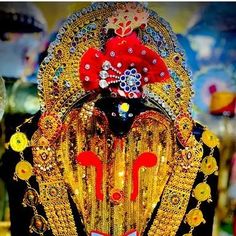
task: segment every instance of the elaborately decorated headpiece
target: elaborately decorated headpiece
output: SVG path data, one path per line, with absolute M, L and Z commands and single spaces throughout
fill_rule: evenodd
M 117 10 L 117 3 L 102 6 L 98 4 L 94 4 L 86 10 L 86 14 L 84 16 L 83 11 L 73 14 L 64 24 L 57 35 L 57 39 L 50 46 L 48 51 L 49 53 L 43 62 L 38 76 L 39 84 L 39 94 L 41 98 L 42 112 L 47 111 L 54 111 L 59 113 L 61 118 L 70 107 L 85 95 L 101 88 L 110 88 L 116 92 L 121 96 L 139 97 L 141 87 L 143 97 L 154 101 L 162 106 L 167 113 L 174 119 L 180 114 L 189 113 L 190 98 L 192 93 L 190 81 L 190 73 L 187 69 L 185 63 L 182 50 L 178 46 L 175 36 L 171 30 L 169 25 L 154 12 L 143 8 L 143 6 L 131 3 L 124 9 L 125 5 L 120 4 L 121 10 Z M 108 39 L 111 30 L 113 30 L 117 36 Z M 134 87 L 129 85 L 134 83 Z M 105 22 L 108 18 L 108 24 Z M 130 76 L 125 73 L 131 73 Z M 122 15 L 118 16 L 121 11 Z M 133 77 L 133 79 L 126 79 Z
M 86 15 L 81 12 L 73 14 L 64 24 L 57 35 L 57 39 L 50 46 L 48 50 L 49 54 L 42 63 L 38 76 L 39 86 L 39 95 L 41 99 L 41 112 L 50 112 L 59 114 L 61 120 L 73 105 L 90 94 L 99 94 L 104 90 L 109 90 L 112 96 L 121 96 L 131 98 L 137 98 L 141 97 L 161 108 L 171 119 L 176 120 L 176 127 L 182 131 L 185 123 L 188 127 L 193 125 L 190 116 L 192 91 L 191 86 L 190 72 L 186 67 L 182 51 L 177 44 L 176 37 L 171 30 L 169 25 L 153 11 L 145 9 L 141 4 L 130 3 L 126 5 L 111 3 L 102 7 L 98 4 L 94 4 L 86 10 Z M 184 145 L 191 133 L 191 128 L 186 130 L 187 134 L 180 133 L 179 139 Z M 114 31 L 117 36 L 108 38 Z
M 193 229 L 204 221 L 200 206 L 202 201 L 210 200 L 211 194 L 207 184 L 207 177 L 217 171 L 217 164 L 212 155 L 218 141 L 210 131 L 197 130 L 200 141 L 196 140 L 193 129 L 198 129 L 192 120 L 190 109 L 192 95 L 190 73 L 186 67 L 182 52 L 169 25 L 153 11 L 146 9 L 140 4 L 132 3 L 97 3 L 79 12 L 75 13 L 67 20 L 59 31 L 57 38 L 49 47 L 48 54 L 42 64 L 38 75 L 42 114 L 39 121 L 37 130 L 31 140 L 35 171 L 39 185 L 41 200 L 54 235 L 63 235 L 78 236 L 67 192 L 68 190 L 82 217 L 86 232 L 91 236 L 126 235 L 135 236 L 143 234 L 146 229 L 146 224 L 152 216 L 155 207 L 159 201 L 160 206 L 152 221 L 148 235 L 166 236 L 175 235 L 184 217 L 197 173 L 200 168 L 204 175 L 203 185 L 195 188 L 194 195 L 198 202 L 197 207 L 186 213 L 186 221 L 191 228 L 187 235 L 191 235 Z M 145 109 L 138 110 L 134 105 L 135 116 L 129 131 L 125 135 L 117 136 L 110 129 L 108 116 L 115 112 L 105 113 L 106 105 L 100 105 L 112 97 L 119 99 L 118 108 L 120 117 L 134 117 L 133 113 L 127 114 L 132 102 L 141 106 L 145 105 Z M 18 129 L 10 145 L 21 154 L 21 161 L 17 167 L 16 174 L 19 178 L 28 181 L 32 173 L 32 167 L 24 160 L 22 152 L 27 145 L 27 139 Z M 46 220 L 35 209 L 30 230 L 43 235 L 47 228 Z M 29 206 L 36 205 L 29 202 L 27 196 L 32 195 L 38 200 L 37 194 L 31 189 L 27 181 L 29 189 L 25 196 L 25 204 Z M 203 153 L 203 143 L 210 148 L 210 152 L 201 164 Z M 16 141 L 21 139 L 21 146 Z M 203 187 L 206 191 L 201 195 Z
M 85 53 L 81 59 L 80 67 L 79 71 L 83 86 L 85 90 L 95 90 L 100 88 L 103 89 L 109 88 L 113 96 L 121 96 L 131 98 L 136 98 L 141 97 L 142 93 L 141 89 L 145 84 L 158 82 L 160 83 L 169 78 L 169 74 L 164 62 L 158 54 L 142 44 L 134 32 L 130 35 L 125 37 L 114 37 L 107 42 L 105 46 L 105 52 L 104 54 L 96 49 L 91 48 Z

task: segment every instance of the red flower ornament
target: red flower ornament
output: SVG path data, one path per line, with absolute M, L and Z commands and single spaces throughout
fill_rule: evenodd
M 117 36 L 107 41 L 104 53 L 94 48 L 91 48 L 82 56 L 79 71 L 81 80 L 85 90 L 91 90 L 108 89 L 112 92 L 120 96 L 132 98 L 139 98 L 142 94 L 142 86 L 149 83 L 162 82 L 166 81 L 169 77 L 168 70 L 163 60 L 158 54 L 142 44 L 136 33 L 132 33 L 131 35 L 124 37 Z

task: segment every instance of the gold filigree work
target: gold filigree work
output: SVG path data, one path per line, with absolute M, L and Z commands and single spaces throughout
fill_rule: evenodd
M 169 121 L 163 116 L 155 112 L 150 111 L 142 114 L 136 118 L 127 136 L 120 139 L 115 137 L 107 128 L 106 116 L 100 110 L 95 110 L 91 119 L 93 125 L 89 127 L 81 125 L 80 112 L 75 110 L 71 112 L 66 119 L 65 124 L 67 128 L 62 135 L 61 148 L 62 155 L 61 161 L 63 166 L 64 178 L 74 193 L 73 197 L 78 209 L 82 214 L 88 235 L 93 230 L 119 236 L 134 228 L 139 232 L 144 232 L 146 223 L 149 218 L 157 202 L 159 202 L 163 189 L 169 177 L 171 167 L 168 163 L 173 162 L 173 152 L 172 147 L 174 146 L 171 127 Z M 102 162 L 103 168 L 102 191 L 105 196 L 103 201 L 97 200 L 95 191 L 96 177 L 98 170 L 93 167 L 84 167 L 75 163 L 75 155 L 87 150 L 95 152 Z M 136 173 L 134 171 L 135 160 L 144 152 L 150 152 L 155 153 L 158 158 L 158 162 L 155 167 L 149 168 L 144 166 Z M 139 174 L 139 192 L 136 201 L 131 200 L 132 191 L 134 187 L 134 183 L 132 178 L 133 174 Z M 121 190 L 123 197 L 123 201 L 118 204 L 114 204 L 110 197 L 114 190 Z M 71 147 L 70 143 L 75 143 L 76 145 Z
M 184 218 L 190 229 L 184 236 L 192 235 L 193 229 L 205 221 L 200 208 L 202 201 L 211 201 L 211 191 L 207 182 L 208 175 L 215 173 L 218 168 L 213 153 L 218 141 L 210 131 L 204 130 L 200 142 L 196 140 L 192 130 L 197 127 L 192 120 L 189 109 L 190 101 L 192 93 L 189 72 L 184 65 L 183 53 L 176 45 L 175 38 L 168 24 L 155 13 L 147 9 L 143 12 L 150 14 L 148 18 L 143 18 L 146 28 L 138 28 L 137 33 L 143 43 L 161 56 L 169 70 L 171 80 L 161 83 L 156 82 L 142 87 L 142 100 L 151 110 L 143 112 L 136 116 L 128 133 L 120 137 L 114 135 L 109 128 L 109 121 L 106 114 L 96 107 L 96 102 L 102 96 L 100 90 L 85 91 L 80 80 L 79 70 L 81 57 L 90 47 L 102 51 L 108 36 L 104 30 L 108 19 L 112 19 L 113 12 L 122 7 L 125 3 L 99 3 L 71 16 L 59 31 L 56 41 L 51 44 L 48 50 L 49 53 L 42 64 L 38 75 L 42 114 L 39 127 L 31 139 L 31 146 L 33 154 L 33 166 L 40 192 L 40 199 L 35 191 L 31 189 L 29 181 L 31 175 L 21 174 L 16 170 L 18 177 L 26 182 L 28 189 L 24 197 L 24 205 L 32 207 L 34 214 L 30 228 L 32 232 L 42 235 L 50 227 L 54 236 L 77 236 L 78 234 L 71 208 L 69 198 L 70 194 L 81 216 L 87 234 L 90 235 L 94 232 L 100 232 L 105 235 L 121 236 L 133 232 L 143 235 L 147 224 L 151 218 L 155 208 L 159 204 L 148 234 L 150 236 L 175 236 Z M 11 142 L 14 150 L 20 152 L 21 162 L 25 162 L 23 152 L 27 146 L 25 136 L 21 135 L 18 139 L 13 138 Z M 195 207 L 187 213 L 187 206 L 192 195 L 199 201 Z M 38 214 L 36 207 L 41 202 L 44 208 L 48 221 Z M 194 186 L 197 174 L 201 171 L 204 175 L 203 181 Z M 204 156 L 203 144 L 208 146 L 211 150 L 208 156 Z M 127 103 L 123 102 L 121 108 L 122 112 L 128 112 Z

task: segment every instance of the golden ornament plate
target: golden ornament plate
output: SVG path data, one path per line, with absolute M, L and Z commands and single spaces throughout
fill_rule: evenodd
M 205 130 L 202 134 L 202 139 L 203 143 L 207 145 L 208 147 L 213 148 L 214 148 L 214 147 L 219 145 L 219 141 L 217 137 L 216 137 L 214 133 L 209 130 Z
M 197 200 L 203 202 L 201 201 L 205 201 L 211 198 L 211 190 L 210 186 L 206 183 L 200 183 L 195 187 L 194 191 L 194 195 Z
M 15 172 L 18 178 L 22 180 L 27 180 L 32 176 L 33 172 L 33 168 L 32 165 L 27 161 L 23 160 L 19 162 L 18 162 L 15 168 Z
M 10 145 L 12 149 L 16 152 L 22 152 L 28 145 L 28 141 L 27 137 L 24 133 L 20 132 L 17 132 L 11 136 L 10 141 Z

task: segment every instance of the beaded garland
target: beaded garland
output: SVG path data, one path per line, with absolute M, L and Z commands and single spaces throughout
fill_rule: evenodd
M 201 203 L 205 201 L 211 202 L 211 190 L 207 182 L 208 176 L 217 172 L 218 167 L 213 154 L 219 140 L 206 127 L 198 142 L 193 130 L 197 127 L 191 117 L 191 73 L 186 67 L 183 51 L 178 46 L 176 38 L 169 25 L 154 12 L 145 8 L 140 4 L 108 3 L 94 3 L 89 7 L 70 16 L 59 31 L 56 40 L 50 45 L 47 56 L 42 63 L 38 76 L 42 115 L 38 124 L 39 128 L 34 134 L 29 144 L 26 136 L 17 129 L 10 141 L 11 148 L 20 153 L 21 161 L 16 165 L 15 177 L 25 181 L 27 186 L 23 202 L 24 206 L 32 207 L 34 213 L 29 231 L 42 235 L 50 227 L 54 236 L 72 236 L 78 235 L 68 196 L 70 194 L 82 218 L 87 236 L 104 235 L 125 236 L 143 235 L 155 207 L 159 202 L 159 206 L 147 235 L 154 236 L 174 236 L 183 220 L 191 227 L 185 236 L 191 236 L 195 228 L 205 221 L 201 209 Z M 109 128 L 109 122 L 106 114 L 95 106 L 103 91 L 109 91 L 111 96 L 141 99 L 151 109 L 136 116 L 128 133 L 121 137 L 115 136 Z M 147 56 L 147 60 L 151 59 L 149 64 L 128 59 L 129 65 L 124 68 L 124 59 L 116 57 L 121 50 L 111 50 L 124 41 L 128 45 L 125 55 L 134 55 L 138 53 L 141 58 Z M 130 107 L 128 100 L 118 105 L 118 116 L 124 120 L 134 115 L 129 112 Z M 24 150 L 29 145 L 32 149 L 34 166 L 24 159 Z M 141 18 L 140 23 L 129 23 L 126 17 L 120 17 L 119 14 L 126 16 L 128 10 L 137 12 L 128 16 Z M 40 200 L 38 192 L 30 186 L 29 179 L 34 173 L 39 184 Z M 187 212 L 187 205 L 191 196 L 197 199 L 196 207 Z M 47 219 L 38 214 L 36 206 L 41 203 L 44 207 Z M 194 182 L 199 171 L 204 174 L 204 179 L 193 188 Z M 203 145 L 209 146 L 211 152 L 203 156 Z M 109 32 L 112 28 L 119 37 L 108 38 Z M 129 46 L 129 37 L 136 41 L 138 47 Z M 74 105 L 86 98 L 81 108 L 75 108 Z M 103 59 L 95 65 L 94 60 L 99 57 Z M 92 69 L 93 74 L 85 74 Z M 89 58 L 91 51 L 94 58 Z M 92 85 L 85 87 L 91 81 Z

